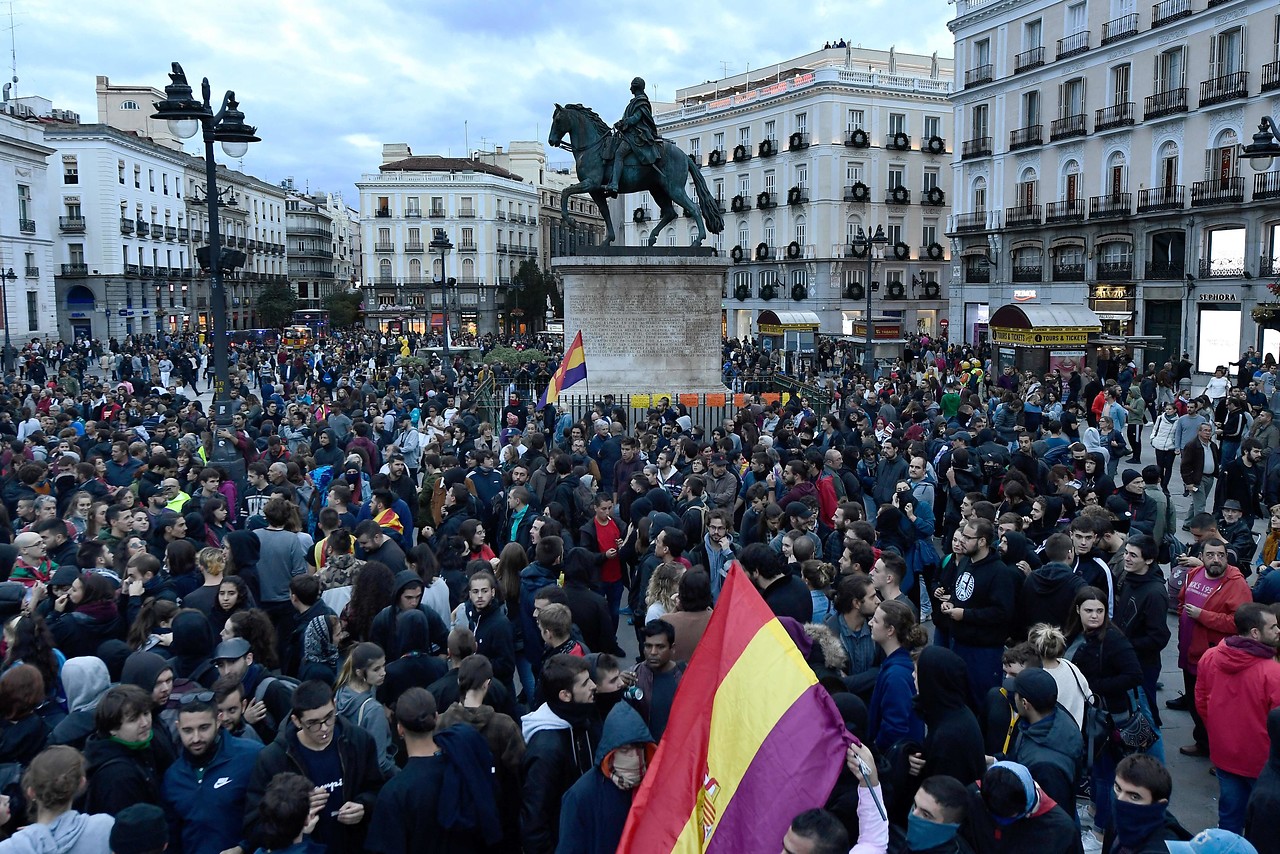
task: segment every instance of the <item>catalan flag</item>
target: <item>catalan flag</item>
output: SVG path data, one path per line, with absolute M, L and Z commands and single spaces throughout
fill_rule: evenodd
M 546 389 L 540 399 L 537 407 L 539 411 L 549 403 L 554 404 L 563 390 L 587 378 L 587 370 L 581 332 L 579 329 L 572 344 L 565 354 L 559 367 L 553 375 Z
M 703 854 L 776 854 L 791 820 L 801 812 L 825 804 L 842 766 L 849 738 L 838 710 L 789 635 L 736 563 L 727 579 L 708 626 L 679 685 L 667 726 L 653 763 L 635 797 L 618 851 L 633 854 Z

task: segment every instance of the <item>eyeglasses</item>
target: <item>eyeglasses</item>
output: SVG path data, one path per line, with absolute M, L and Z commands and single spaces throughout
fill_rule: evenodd
M 203 692 L 184 694 L 179 697 L 179 702 L 180 706 L 186 706 L 195 703 L 212 703 L 216 695 L 211 691 L 205 691 Z
M 303 719 L 302 724 L 303 728 L 310 733 L 316 733 L 331 728 L 334 724 L 336 717 L 336 710 L 329 712 L 324 718 L 308 721 Z

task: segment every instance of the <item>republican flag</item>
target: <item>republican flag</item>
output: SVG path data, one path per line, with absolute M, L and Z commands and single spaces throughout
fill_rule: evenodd
M 825 804 L 842 766 L 849 737 L 835 705 L 793 641 L 737 564 L 731 569 L 708 626 L 678 687 L 670 717 L 653 763 L 635 797 L 618 851 L 633 854 L 703 854 L 776 854 L 790 822 L 799 813 Z
M 540 399 L 537 407 L 540 411 L 549 403 L 554 404 L 563 390 L 587 378 L 587 370 L 581 332 L 579 329 L 572 344 L 565 354 L 559 367 L 553 375 L 546 389 Z

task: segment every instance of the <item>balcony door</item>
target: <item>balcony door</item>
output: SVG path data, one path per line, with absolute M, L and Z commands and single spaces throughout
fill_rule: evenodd
M 1211 42 L 1210 66 L 1214 77 L 1224 77 L 1242 71 L 1244 67 L 1244 42 L 1242 29 L 1238 27 L 1217 34 Z

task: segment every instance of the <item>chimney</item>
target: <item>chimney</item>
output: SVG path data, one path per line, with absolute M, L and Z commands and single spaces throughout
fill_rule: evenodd
M 383 143 L 382 163 L 385 164 L 405 159 L 412 156 L 411 149 L 407 143 Z

